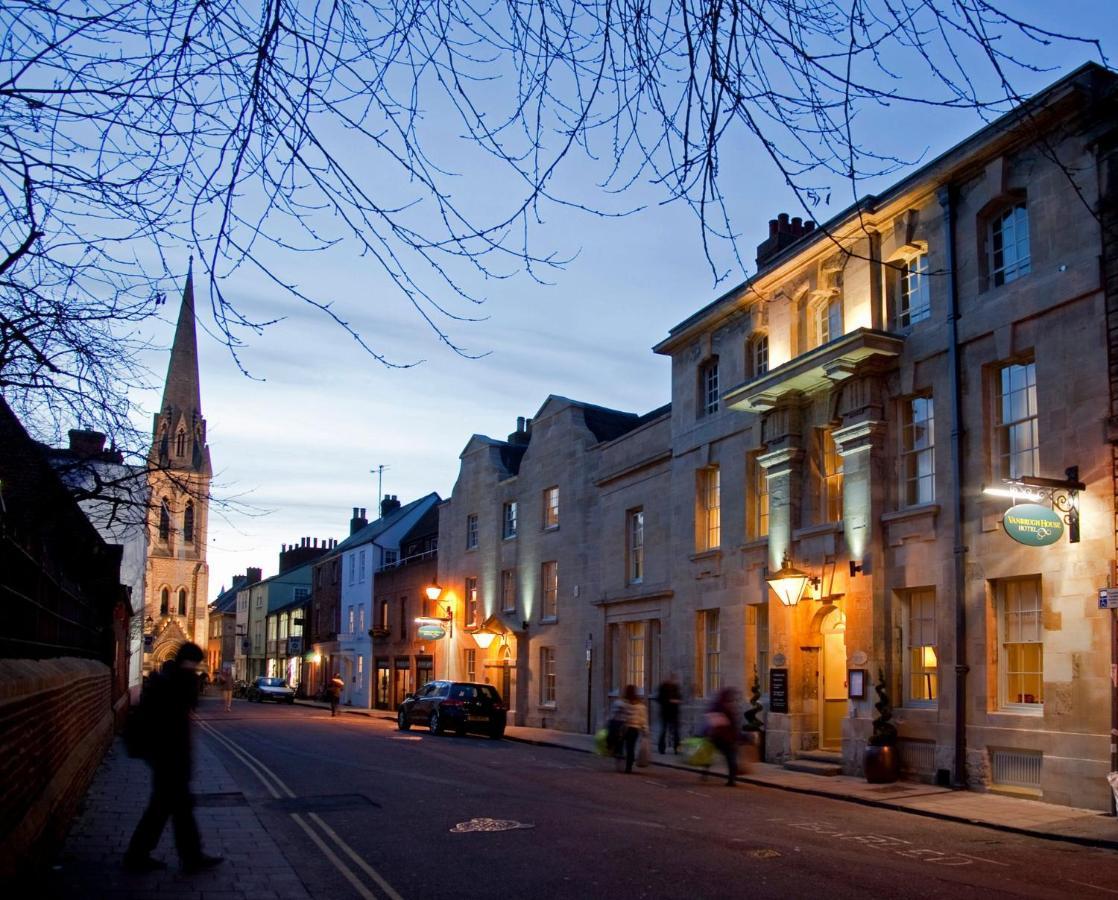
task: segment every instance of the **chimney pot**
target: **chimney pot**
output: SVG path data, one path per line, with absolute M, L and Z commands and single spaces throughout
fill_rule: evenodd
M 789 215 L 786 213 L 780 213 L 778 216 L 778 232 L 789 232 Z
M 804 230 L 805 234 L 813 231 L 816 227 L 816 223 L 811 220 L 807 220 L 804 224 Z
M 778 232 L 778 220 L 774 218 L 769 220 L 769 237 L 771 238 L 776 236 Z
M 801 217 L 793 217 L 791 220 L 792 230 L 793 234 L 799 236 L 803 234 L 803 222 Z

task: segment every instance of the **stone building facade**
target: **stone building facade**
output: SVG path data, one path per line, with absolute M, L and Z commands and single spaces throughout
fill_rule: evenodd
M 1098 590 L 1113 583 L 1118 390 L 1115 75 L 1088 64 L 881 193 L 819 225 L 782 215 L 771 222 L 754 277 L 679 323 L 654 350 L 671 359 L 671 405 L 646 417 L 600 410 L 612 433 L 592 426 L 589 406 L 554 397 L 506 442 L 475 435 L 465 449 L 453 495 L 441 508 L 439 579 L 458 623 L 456 657 L 489 643 L 484 660 L 509 664 L 508 699 L 517 723 L 581 731 L 601 725 L 616 691 L 629 682 L 648 692 L 671 670 L 679 674 L 685 697 L 683 727 L 694 730 L 708 698 L 722 687 L 759 688 L 765 712 L 769 761 L 822 752 L 847 773 L 858 774 L 872 726 L 877 681 L 894 705 L 903 765 L 911 777 L 1105 809 L 1112 706 L 1113 612 L 1098 609 Z M 780 603 L 769 579 L 791 568 L 811 579 L 799 602 Z M 1021 543 L 1003 521 L 1012 504 L 1043 507 L 1014 516 L 1036 518 Z

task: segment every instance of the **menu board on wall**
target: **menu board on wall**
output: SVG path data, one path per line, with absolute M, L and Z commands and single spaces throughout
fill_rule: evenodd
M 788 670 L 784 668 L 775 668 L 769 670 L 769 680 L 770 712 L 777 713 L 788 713 Z

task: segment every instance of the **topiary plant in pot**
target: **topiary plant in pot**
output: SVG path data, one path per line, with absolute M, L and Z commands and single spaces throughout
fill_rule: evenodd
M 873 722 L 873 732 L 865 749 L 864 760 L 864 771 L 868 783 L 892 783 L 899 779 L 899 754 L 897 745 L 898 737 L 897 728 L 892 722 L 892 706 L 887 692 L 883 670 L 879 669 L 878 679 L 875 689 L 878 699 L 874 706 L 878 713 Z
M 765 723 L 757 717 L 764 709 L 760 702 L 761 692 L 760 679 L 756 666 L 754 666 L 750 695 L 750 707 L 744 711 L 743 738 L 745 744 L 757 749 L 750 754 L 756 756 L 755 761 L 762 762 L 765 758 Z

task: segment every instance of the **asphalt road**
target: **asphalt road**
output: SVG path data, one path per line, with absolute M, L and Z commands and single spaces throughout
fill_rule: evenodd
M 582 753 L 477 737 L 434 736 L 421 729 L 401 734 L 391 722 L 349 715 L 332 719 L 324 709 L 239 703 L 226 715 L 214 700 L 202 702 L 198 734 L 221 754 L 245 795 L 315 898 L 568 897 L 650 898 L 807 897 L 938 897 L 1007 896 L 1099 898 L 1118 895 L 1118 853 L 1035 839 L 911 815 L 747 785 L 728 788 L 720 780 L 653 766 L 624 776 L 610 762 Z M 474 830 L 482 819 L 496 820 L 509 831 Z M 200 803 L 243 802 L 236 798 L 200 798 Z

